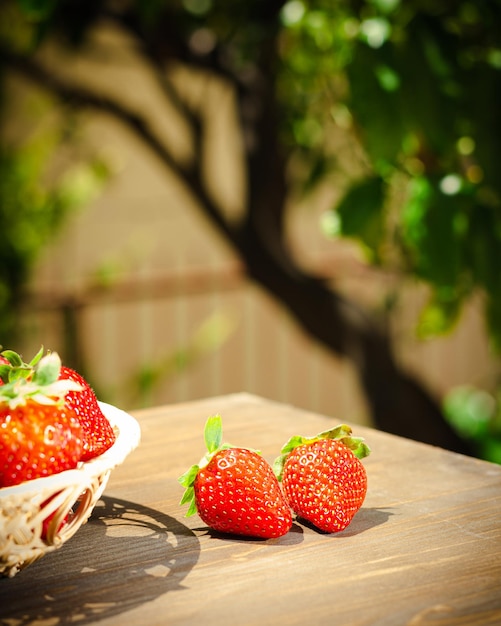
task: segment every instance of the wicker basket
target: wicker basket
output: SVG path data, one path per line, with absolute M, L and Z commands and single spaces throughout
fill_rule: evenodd
M 117 437 L 114 445 L 103 454 L 88 462 L 82 463 L 75 469 L 62 472 L 48 477 L 36 479 L 16 486 L 0 489 L 0 576 L 13 577 L 19 571 L 45 554 L 62 546 L 88 519 L 95 505 L 104 491 L 112 469 L 123 462 L 127 455 L 138 445 L 140 437 L 140 429 L 136 420 L 126 413 L 108 404 L 100 403 L 101 408 L 115 430 Z

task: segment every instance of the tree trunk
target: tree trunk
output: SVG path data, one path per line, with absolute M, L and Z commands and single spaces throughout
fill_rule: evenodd
M 360 383 L 369 405 L 374 425 L 382 430 L 465 454 L 472 454 L 472 450 L 447 423 L 438 404 L 419 383 L 400 369 L 395 362 L 388 336 L 361 308 L 331 290 L 320 280 L 301 272 L 296 268 L 282 266 L 268 252 L 256 232 L 247 226 L 244 240 L 240 242 L 238 249 L 245 263 L 250 277 L 262 286 L 289 311 L 303 329 L 311 336 L 341 357 L 351 359 L 358 373 Z

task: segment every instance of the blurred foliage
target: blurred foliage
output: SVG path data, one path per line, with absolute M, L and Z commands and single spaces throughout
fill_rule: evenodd
M 452 330 L 467 299 L 480 291 L 485 305 L 485 318 L 493 346 L 501 352 L 501 158 L 501 0 L 232 0 L 0 0 L 0 40 L 4 46 L 29 55 L 53 33 L 73 45 L 80 45 L 95 22 L 104 16 L 129 28 L 153 54 L 160 52 L 176 61 L 217 70 L 234 78 L 242 93 L 263 68 L 269 74 L 254 82 L 275 90 L 276 116 L 282 150 L 290 163 L 301 165 L 294 169 L 294 186 L 305 193 L 346 173 L 346 189 L 323 223 L 329 237 L 348 237 L 360 243 L 369 261 L 429 285 L 431 296 L 419 319 L 418 332 L 423 339 Z M 25 225 L 43 214 L 44 224 L 33 229 L 39 234 L 51 232 L 63 212 L 57 192 L 19 197 L 17 212 L 26 215 Z M 16 252 L 18 260 L 10 270 L 8 289 L 25 276 L 37 243 L 30 251 Z M 347 133 L 363 155 L 353 170 L 335 137 Z M 36 168 L 24 176 L 22 187 L 41 178 Z M 17 197 L 5 186 L 2 198 Z M 241 114 L 252 116 L 253 102 Z
M 33 0 L 2 0 L 2 13 L 9 16 L 9 29 L 1 28 L 2 39 L 28 53 L 54 31 L 74 45 L 81 44 L 94 21 L 103 13 L 123 17 L 154 39 L 155 30 L 169 18 L 183 42 L 200 58 L 221 52 L 228 70 L 243 77 L 251 74 L 267 45 L 278 46 L 276 66 L 269 69 L 275 76 L 282 142 L 289 155 L 303 162 L 303 189 L 308 190 L 330 177 L 344 162 L 330 138 L 336 129 L 352 133 L 366 154 L 363 173 L 349 185 L 338 205 L 332 207 L 337 219 L 328 220 L 330 236 L 345 236 L 360 241 L 370 261 L 422 280 L 431 287 L 431 297 L 419 321 L 418 333 L 424 338 L 451 330 L 466 299 L 479 289 L 485 296 L 486 323 L 495 347 L 501 351 L 501 178 L 497 173 L 501 163 L 501 118 L 498 113 L 501 96 L 501 0 L 339 0 L 291 0 L 284 2 L 214 0 L 129 0 L 120 4 L 105 1 Z
M 492 394 L 472 386 L 468 385 L 455 388 L 447 395 L 444 401 L 444 413 L 451 424 L 464 438 L 472 443 L 478 457 L 496 463 L 501 463 L 501 391 Z
M 501 162 L 501 3 L 493 0 L 468 1 L 374 0 L 363 2 L 306 2 L 291 0 L 283 8 L 283 100 L 288 111 L 289 137 L 299 149 L 316 151 L 326 163 L 326 131 L 333 123 L 353 129 L 367 155 L 366 173 L 352 183 L 334 210 L 338 218 L 329 220 L 330 233 L 359 239 L 372 263 L 391 264 L 392 268 L 430 284 L 432 296 L 422 315 L 418 330 L 422 338 L 450 331 L 465 301 L 477 289 L 485 294 L 486 318 L 494 346 L 501 350 L 501 179 L 498 173 Z M 323 171 L 317 166 L 311 172 Z
M 0 336 L 10 345 L 16 345 L 16 324 L 18 308 L 35 263 L 51 239 L 55 237 L 68 214 L 77 207 L 85 205 L 107 175 L 107 169 L 100 160 L 67 169 L 49 182 L 46 175 L 53 153 L 54 146 L 50 137 L 42 136 L 39 140 L 14 147 L 5 144 L 0 147 Z
M 228 312 L 217 311 L 203 320 L 203 321 L 184 345 L 177 350 L 168 353 L 154 362 L 143 363 L 133 375 L 125 381 L 123 388 L 115 394 L 122 402 L 126 399 L 129 407 L 136 408 L 151 406 L 154 392 L 160 385 L 165 386 L 166 381 L 174 381 L 176 375 L 199 362 L 202 357 L 215 352 L 228 340 L 235 331 L 238 321 L 233 315 Z

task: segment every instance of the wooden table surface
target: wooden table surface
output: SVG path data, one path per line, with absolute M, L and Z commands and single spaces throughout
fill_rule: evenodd
M 218 412 L 222 415 L 225 439 L 236 445 L 258 448 L 271 463 L 291 434 L 313 435 L 341 421 L 272 402 L 245 393 L 134 412 L 143 432 L 141 444 L 112 475 L 105 494 L 88 523 L 61 549 L 46 556 L 11 579 L 0 579 L 0 621 L 4 626 L 72 624 L 110 626 L 307 624 L 400 626 L 501 624 L 501 467 L 365 428 L 355 426 L 355 433 L 365 437 L 373 452 L 365 461 L 370 486 L 364 505 L 344 532 L 328 536 L 296 523 L 285 537 L 266 541 L 216 536 L 195 516 L 187 519 L 179 501 L 183 492 L 176 478 L 204 454 L 203 429 L 207 416 Z

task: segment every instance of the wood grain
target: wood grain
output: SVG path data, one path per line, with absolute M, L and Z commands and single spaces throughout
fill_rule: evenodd
M 373 454 L 364 461 L 369 476 L 369 491 L 364 505 L 345 532 L 327 536 L 298 523 L 281 539 L 264 541 L 217 536 L 209 531 L 197 516 L 187 519 L 178 503 L 183 492 L 176 478 L 204 454 L 203 429 L 207 416 L 219 411 L 223 418 L 225 439 L 234 444 L 258 448 L 271 463 L 291 434 L 313 435 L 338 421 L 246 394 L 237 394 L 135 412 L 142 429 L 142 442 L 122 466 L 114 470 L 104 497 L 89 522 L 60 550 L 43 558 L 13 579 L 0 580 L 0 621 L 5 626 L 80 624 L 150 626 L 169 624 L 180 625 L 336 624 L 353 626 L 426 625 L 452 626 L 501 623 L 501 467 L 362 427 L 355 428 L 371 446 Z

